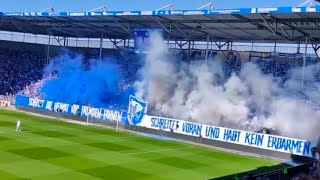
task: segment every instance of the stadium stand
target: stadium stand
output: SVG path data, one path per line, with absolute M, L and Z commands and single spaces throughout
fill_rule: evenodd
M 11 99 L 16 93 L 21 93 L 30 97 L 41 97 L 42 95 L 37 91 L 46 79 L 50 78 L 54 78 L 54 76 L 43 77 L 43 69 L 50 60 L 55 57 L 62 48 L 58 46 L 54 46 L 50 45 L 50 53 L 46 45 L 30 44 L 15 42 L 0 42 L 0 80 L 1 84 L 0 93 L 3 99 Z M 287 42 L 294 39 L 300 42 L 304 42 L 304 37 L 308 37 L 313 40 L 317 40 L 319 34 L 313 32 L 312 37 L 307 36 L 303 33 L 309 26 L 305 24 L 294 28 L 290 25 L 286 24 L 285 20 L 290 19 L 290 14 L 286 8 L 286 14 L 273 14 L 274 17 L 265 15 L 262 8 L 261 20 L 259 16 L 252 18 L 257 23 L 261 23 L 257 27 L 252 23 L 249 22 L 251 9 L 247 9 L 247 11 L 241 15 L 233 13 L 222 15 L 229 18 L 226 23 L 238 23 L 239 27 L 234 26 L 230 26 L 230 28 L 240 34 L 245 33 L 247 37 L 238 36 L 235 40 L 244 41 L 256 39 L 261 42 L 265 41 L 265 33 L 272 37 L 267 41 L 271 42 L 276 41 Z M 85 56 L 84 60 L 95 59 L 99 59 L 99 56 L 114 58 L 123 70 L 125 78 L 121 85 L 124 88 L 131 86 L 135 79 L 137 79 L 137 72 L 141 65 L 140 56 L 130 51 L 122 51 L 119 47 L 112 49 L 101 49 L 101 55 L 98 48 L 86 48 L 70 47 L 71 51 L 79 52 Z M 319 165 L 313 162 L 309 162 L 302 165 L 291 167 L 275 167 L 264 172 L 258 170 L 254 172 L 247 172 L 237 175 L 243 179 L 290 179 L 298 178 L 302 179 L 305 175 L 311 178 L 319 178 Z M 274 56 L 266 58 L 262 57 L 251 58 L 252 49 L 244 52 L 251 55 L 248 61 L 252 61 L 257 64 L 265 74 L 271 74 L 275 77 L 279 77 L 283 82 L 287 79 L 288 71 L 292 68 L 303 65 L 302 56 L 290 60 L 278 58 Z M 204 42 L 207 38 L 206 33 L 202 33 L 200 29 L 205 26 L 195 25 L 189 22 L 193 27 L 183 26 L 182 30 L 178 27 L 179 31 L 173 34 L 178 40 L 181 36 L 179 32 L 190 28 L 195 30 L 193 40 L 199 37 Z M 229 76 L 233 73 L 238 71 L 242 62 L 231 60 L 233 59 L 228 57 L 224 63 L 224 70 L 226 75 Z M 268 21 L 275 24 L 281 17 L 285 27 L 284 32 L 292 30 L 300 33 L 292 33 L 294 37 L 287 37 L 274 31 Z M 212 16 L 210 20 L 205 20 L 205 16 L 192 15 L 188 17 L 210 24 L 213 20 L 217 25 L 221 21 L 220 16 Z M 115 26 L 113 21 L 109 22 L 108 16 L 102 16 L 108 23 L 106 27 L 111 24 L 110 29 L 113 29 L 109 38 L 117 38 L 124 32 L 118 33 L 119 27 Z M 11 24 L 10 14 L 4 17 L 4 26 L 3 30 L 9 30 L 22 31 L 17 29 Z M 65 34 L 59 34 L 59 30 L 52 33 L 63 36 L 75 36 L 69 28 L 74 28 L 73 25 L 63 27 Z M 231 36 L 227 33 L 221 32 L 213 27 L 213 34 L 220 34 L 222 41 L 227 39 L 229 41 Z M 38 20 L 37 29 L 39 24 L 43 23 L 45 28 L 38 29 L 40 33 L 45 33 L 41 30 L 53 26 L 42 22 L 41 15 L 33 17 L 33 20 Z M 158 18 L 159 24 L 169 29 L 167 20 Z M 306 60 L 306 65 L 318 62 L 309 57 Z M 250 30 L 245 29 L 241 32 L 237 31 L 242 28 L 240 24 L 253 28 Z M 141 16 L 130 15 L 131 18 L 136 18 L 141 21 L 144 20 Z M 303 16 L 292 20 L 292 23 L 300 22 Z M 66 18 L 70 23 L 77 18 L 71 16 Z M 124 23 L 131 23 L 133 21 L 123 18 Z M 173 14 L 171 21 L 175 21 L 178 16 Z M 189 41 L 189 47 L 188 52 L 197 49 L 190 49 L 191 42 Z M 155 12 L 160 16 L 165 12 Z M 26 21 L 30 21 L 31 17 L 25 17 Z M 260 11 L 256 8 L 253 14 Z M 221 178 L 227 179 L 236 175 Z M 96 37 L 97 33 L 93 33 L 92 37 Z M 305 7 L 302 11 L 309 12 Z M 251 30 L 258 34 L 251 34 Z M 82 31 L 78 34 L 87 34 Z M 294 54 L 301 55 L 300 51 Z M 17 19 L 12 21 L 20 23 Z M 179 26 L 185 22 L 181 21 Z M 77 28 L 82 30 L 88 28 Z M 88 19 L 93 18 L 88 15 Z M 187 56 L 189 60 L 190 52 Z M 259 54 L 264 52 L 255 52 Z M 113 46 L 117 46 L 116 42 Z M 217 49 L 221 50 L 221 46 Z M 229 52 L 229 48 L 225 50 Z M 115 12 L 114 16 L 118 15 Z
M 44 73 L 43 71 L 48 62 L 46 58 L 46 48 L 44 45 L 28 43 L 24 43 L 5 41 L 0 41 L 0 81 L 3 85 L 0 89 L 1 99 L 13 99 L 14 94 L 20 93 L 32 97 L 42 97 L 36 90 L 42 85 L 44 81 L 51 77 L 43 77 Z M 139 58 L 131 52 L 122 52 L 118 50 L 106 49 L 103 53 L 103 57 L 106 57 L 110 59 L 118 59 L 117 63 L 124 69 L 126 69 L 125 76 L 126 81 L 123 82 L 123 86 L 128 86 L 128 84 L 133 82 L 135 78 L 135 74 L 139 68 Z M 68 48 L 72 52 L 82 54 L 85 60 L 94 59 L 98 59 L 97 49 L 79 48 Z M 67 48 L 57 46 L 51 46 L 49 59 L 56 57 L 57 54 Z
M 0 93 L 12 93 L 12 94 L 20 92 L 31 97 L 41 97 L 41 94 L 36 94 L 38 92 L 34 90 L 39 88 L 46 79 L 42 79 L 43 75 L 43 71 L 42 70 L 46 64 L 44 56 L 36 52 L 28 51 L 23 51 L 4 49 L 0 49 L 0 55 L 2 62 L 0 66 L 4 64 L 5 60 L 8 59 L 12 62 L 3 68 L 2 69 L 2 73 L 6 76 L 1 76 L 3 82 L 5 78 L 11 77 L 8 86 L 11 89 L 2 88 Z M 316 163 L 308 163 L 301 165 L 287 168 L 286 172 L 282 169 L 288 165 L 283 164 L 270 168 L 262 168 L 257 170 L 219 178 L 220 179 L 229 179 L 236 176 L 242 179 L 301 179 L 306 178 L 308 179 L 317 178 L 318 174 Z M 139 56 L 129 52 L 125 52 L 114 50 L 114 51 L 104 54 L 104 56 L 110 55 L 109 56 L 121 61 L 118 62 L 125 71 L 126 80 L 123 84 L 123 86 L 130 86 L 134 81 L 137 78 L 134 76 L 139 68 Z M 288 71 L 294 67 L 299 66 L 298 62 L 294 63 L 286 61 L 276 61 L 273 59 L 265 60 L 267 59 L 257 59 L 253 61 L 257 63 L 264 73 L 273 75 L 285 79 Z M 225 71 L 228 76 L 238 68 L 233 64 L 227 63 L 225 65 Z M 86 59 L 95 58 L 94 53 L 86 53 Z M 18 70 L 19 68 L 27 70 L 22 73 Z M 12 70 L 17 70 L 17 73 L 10 76 L 12 74 Z M 22 75 L 21 73 L 27 74 L 27 76 Z M 27 63 L 31 61 L 34 63 Z
M 4 49 L 0 49 L 0 67 L 1 71 L 0 76 L 0 81 L 4 84 L 0 90 L 1 94 L 15 94 L 19 91 L 23 89 L 28 85 L 41 79 L 42 77 L 42 72 L 45 65 L 44 56 L 41 55 L 35 52 L 27 51 L 16 50 Z

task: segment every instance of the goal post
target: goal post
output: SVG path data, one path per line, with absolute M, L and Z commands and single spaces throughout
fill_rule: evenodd
M 119 131 L 119 126 L 120 120 L 113 121 L 111 120 L 105 120 L 98 118 L 93 117 L 89 115 L 86 115 L 85 118 L 84 125 L 86 126 L 90 126 L 90 123 L 98 125 L 100 123 L 102 123 L 104 126 L 111 127 L 117 132 Z

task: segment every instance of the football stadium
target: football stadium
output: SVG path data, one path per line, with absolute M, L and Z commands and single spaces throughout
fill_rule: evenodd
M 285 180 L 294 179 L 320 179 L 320 68 L 319 59 L 320 37 L 320 7 L 317 1 L 309 0 L 296 7 L 272 7 L 229 9 L 216 9 L 212 3 L 190 10 L 176 10 L 173 3 L 152 11 L 109 11 L 105 6 L 86 12 L 55 12 L 53 7 L 41 12 L 0 12 L 0 179 L 132 179 L 136 180 L 223 179 Z

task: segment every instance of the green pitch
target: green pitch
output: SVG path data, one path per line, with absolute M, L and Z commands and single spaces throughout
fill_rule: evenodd
M 78 125 L 29 115 L 12 111 L 0 110 L 0 179 L 75 179 L 79 180 L 96 179 L 124 180 L 125 179 L 135 180 L 140 179 L 147 180 L 154 179 L 165 180 L 180 179 L 187 180 L 206 179 L 228 175 L 255 169 L 264 166 L 271 166 L 279 163 L 275 161 L 243 156 L 213 150 L 209 148 L 172 141 L 164 140 L 158 140 L 140 136 L 124 132 L 115 132 L 115 130 L 98 127 Z M 15 122 L 20 118 L 22 125 L 22 132 L 15 132 Z

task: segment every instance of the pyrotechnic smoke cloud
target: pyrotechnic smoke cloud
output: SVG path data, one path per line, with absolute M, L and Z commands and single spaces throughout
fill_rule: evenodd
M 74 103 L 79 104 L 85 104 L 96 107 L 110 107 L 121 108 L 127 103 L 130 92 L 131 93 L 131 89 L 122 89 L 119 84 L 123 81 L 121 69 L 118 64 L 117 64 L 110 59 L 100 61 L 95 59 L 89 60 L 86 64 L 82 55 L 72 53 L 68 51 L 63 51 L 57 58 L 53 59 L 49 65 L 45 69 L 45 75 L 52 74 L 57 74 L 57 78 L 50 79 L 45 81 L 41 90 L 45 97 L 43 98 L 60 102 L 64 102 L 72 104 Z
M 149 104 L 149 113 L 154 114 L 161 115 L 208 124 L 251 130 L 257 130 L 263 127 L 271 128 L 275 128 L 283 135 L 300 138 L 314 138 L 319 136 L 320 128 L 320 112 L 314 108 L 314 102 L 318 102 L 320 98 L 319 90 L 320 86 L 316 78 L 319 71 L 319 65 L 314 65 L 307 67 L 305 71 L 306 77 L 305 76 L 306 83 L 303 90 L 301 84 L 301 68 L 293 69 L 290 74 L 290 78 L 283 84 L 279 84 L 276 78 L 271 75 L 267 75 L 262 72 L 256 64 L 250 62 L 242 65 L 239 73 L 234 73 L 230 76 L 225 76 L 223 69 L 223 63 L 219 60 L 211 60 L 206 63 L 202 62 L 196 63 L 184 63 L 173 58 L 159 34 L 153 33 L 151 36 L 151 45 L 149 54 L 146 55 L 145 64 L 140 73 L 142 80 L 135 82 L 136 96 L 145 99 Z
M 206 62 L 202 61 L 187 63 L 175 58 L 169 51 L 159 34 L 153 33 L 151 37 L 151 47 L 144 60 L 144 65 L 140 70 L 140 80 L 135 82 L 133 86 L 137 96 L 146 100 L 149 105 L 149 114 L 188 120 L 208 124 L 255 131 L 263 127 L 276 128 L 282 135 L 300 138 L 311 138 L 318 137 L 320 130 L 320 113 L 314 106 L 320 101 L 319 65 L 310 65 L 305 68 L 305 87 L 301 87 L 301 80 L 302 68 L 292 69 L 287 80 L 280 84 L 277 78 L 269 74 L 264 74 L 256 64 L 251 62 L 242 64 L 240 70 L 229 75 L 225 73 L 226 65 L 220 59 L 211 59 Z M 98 107 L 107 107 L 126 108 L 129 94 L 134 93 L 133 88 L 123 89 L 120 85 L 124 79 L 120 66 L 110 59 L 102 61 L 92 60 L 85 64 L 81 55 L 64 51 L 45 68 L 45 74 L 58 73 L 57 78 L 46 80 L 41 90 L 45 96 L 44 98 L 68 103 L 87 104 Z

